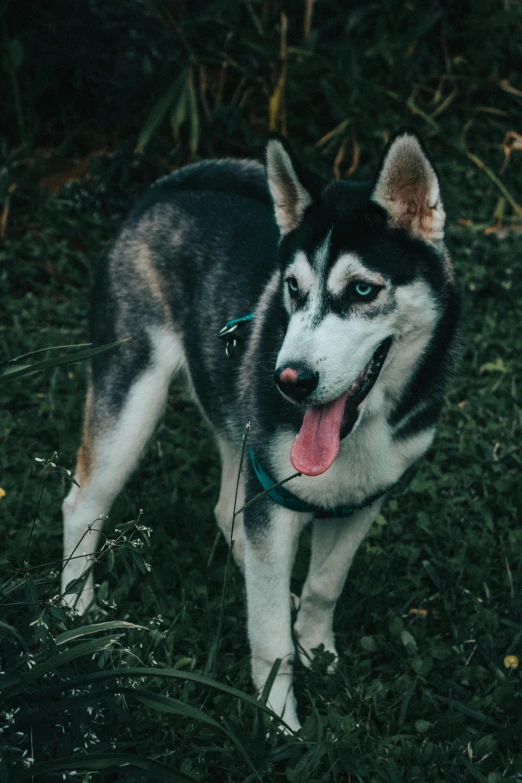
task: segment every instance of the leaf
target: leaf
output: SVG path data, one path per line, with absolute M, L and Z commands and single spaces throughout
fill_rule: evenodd
M 13 783 L 20 781 L 41 779 L 44 774 L 63 771 L 68 773 L 72 770 L 78 771 L 122 769 L 123 768 L 144 770 L 148 775 L 148 780 L 166 780 L 175 783 L 193 783 L 196 779 L 153 759 L 144 756 L 122 753 L 94 753 L 92 754 L 81 754 L 61 759 L 35 764 L 19 772 L 11 773 L 9 780 Z
M 283 80 L 279 80 L 269 100 L 269 130 L 272 131 L 277 129 L 278 119 L 284 94 L 285 85 Z
M 18 632 L 17 630 L 10 625 L 0 620 L 0 637 L 8 638 L 11 637 L 17 641 L 25 650 L 29 650 L 22 636 Z
M 188 105 L 187 84 L 185 83 L 180 91 L 178 100 L 172 111 L 170 118 L 170 123 L 175 140 L 178 141 L 179 137 L 179 130 L 186 118 Z
M 414 692 L 416 687 L 415 682 L 411 682 L 406 691 L 403 698 L 399 712 L 398 720 L 398 724 L 401 728 L 405 721 L 408 710 L 409 704 Z
M 377 649 L 377 645 L 374 638 L 371 636 L 363 636 L 360 641 L 360 644 L 363 650 L 367 652 L 375 652 Z
M 162 669 L 158 667 L 121 667 L 113 670 L 96 672 L 72 678 L 66 682 L 56 683 L 44 689 L 40 688 L 38 696 L 39 700 L 43 699 L 49 694 L 59 691 L 69 690 L 75 688 L 83 687 L 88 684 L 109 679 L 116 679 L 124 677 L 155 677 L 191 681 L 235 697 L 248 704 L 262 711 L 282 725 L 286 726 L 284 720 L 270 709 L 262 704 L 258 699 L 243 692 L 231 686 L 226 685 L 210 678 L 193 672 L 185 672 L 172 669 Z M 7 687 L 3 691 L 0 687 L 0 692 L 8 693 Z M 11 692 L 15 688 L 11 688 L 8 695 L 12 696 Z
M 498 728 L 503 728 L 503 726 L 487 717 L 482 711 L 469 708 L 465 705 L 453 699 L 444 697 L 433 693 L 433 696 L 436 700 L 449 706 L 467 716 L 475 719 L 485 724 Z
M 262 758 L 265 749 L 266 739 L 266 731 L 265 724 L 263 720 L 263 712 L 260 710 L 255 713 L 252 735 L 255 741 L 256 753 L 257 758 Z M 276 659 L 273 664 L 260 696 L 259 698 L 260 704 L 266 706 L 274 682 L 280 667 L 281 659 Z
M 467 759 L 463 757 L 462 761 L 470 773 L 473 778 L 480 783 L 488 783 L 487 779 L 478 768 L 477 766 L 473 764 Z
M 14 366 L 9 362 L 0 367 L 0 384 L 15 378 L 17 379 L 23 376 L 43 371 L 56 366 L 73 363 L 85 360 L 104 353 L 127 342 L 130 338 L 126 338 L 99 347 L 75 352 L 61 357 L 46 360 L 27 365 L 18 366 Z M 54 350 L 50 348 L 46 350 Z
M 494 361 L 487 362 L 481 366 L 479 371 L 480 373 L 487 372 L 495 372 L 506 373 L 507 369 L 504 362 L 502 358 L 499 357 Z
M 181 670 L 193 665 L 195 662 L 195 658 L 186 656 L 182 656 L 182 657 L 178 659 L 174 665 L 175 670 Z
M 270 692 L 274 683 L 281 664 L 281 659 L 277 658 L 272 666 L 268 677 L 265 683 L 260 699 L 261 704 L 266 706 Z
M 476 740 L 473 741 L 473 753 L 480 757 L 488 755 L 492 753 L 496 750 L 497 746 L 497 742 L 492 735 L 486 735 Z
M 188 97 L 188 104 L 190 120 L 190 146 L 191 154 L 194 155 L 197 151 L 199 143 L 199 117 L 196 93 L 192 74 L 192 70 L 189 76 L 187 89 Z
M 84 626 L 64 632 L 55 638 L 55 644 L 60 645 L 75 639 L 92 634 L 109 630 L 122 629 L 126 629 L 151 630 L 145 627 L 137 625 L 126 621 L 108 621 Z
M 111 647 L 113 643 L 123 635 L 121 634 L 114 636 L 110 636 L 90 641 L 53 656 L 20 675 L 18 683 L 4 688 L 0 687 L 0 693 L 3 693 L 5 698 L 9 698 L 25 691 L 30 683 L 48 673 L 55 670 L 76 659 L 86 656 L 90 656 L 96 653 Z
M 407 650 L 408 654 L 413 655 L 417 652 L 417 644 L 412 634 L 405 630 L 403 630 L 400 634 L 401 641 Z
M 163 712 L 182 716 L 194 720 L 198 720 L 219 730 L 225 733 L 234 744 L 246 763 L 257 777 L 259 776 L 246 750 L 234 733 L 201 710 L 177 699 L 149 691 L 130 689 L 125 690 L 129 696 L 132 696 L 145 705 Z M 274 668 L 272 667 L 271 675 Z
M 443 590 L 443 585 L 439 576 L 436 570 L 431 563 L 427 560 L 423 560 L 422 564 L 426 572 L 438 590 Z
M 111 548 L 108 552 L 107 563 L 108 572 L 110 573 L 113 571 L 115 563 L 115 556 L 114 552 Z
M 180 75 L 170 86 L 164 94 L 156 103 L 153 107 L 138 137 L 136 148 L 138 152 L 142 151 L 149 142 L 161 122 L 165 117 L 174 100 L 179 93 L 184 89 L 187 77 L 187 71 L 183 71 Z
M 44 348 L 29 352 L 13 358 L 8 361 L 7 364 L 10 364 L 35 355 L 49 351 L 63 349 L 68 349 L 70 348 L 77 349 L 91 346 L 91 343 L 86 343 L 82 344 L 69 344 Z
M 398 636 L 401 634 L 403 627 L 403 622 L 401 618 L 396 616 L 391 619 L 388 625 L 388 630 L 392 636 Z
M 67 583 L 63 595 L 70 595 L 79 594 L 82 590 L 89 576 L 92 566 L 87 570 L 79 577 L 74 578 L 74 579 Z

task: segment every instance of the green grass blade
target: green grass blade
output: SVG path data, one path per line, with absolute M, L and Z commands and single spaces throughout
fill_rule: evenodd
M 191 154 L 194 156 L 197 151 L 199 144 L 199 116 L 196 92 L 193 79 L 192 73 L 191 71 L 187 82 L 188 104 L 190 122 L 190 146 Z
M 162 712 L 181 716 L 200 721 L 224 731 L 223 726 L 217 721 L 199 709 L 177 699 L 150 691 L 144 690 L 125 689 L 125 693 L 134 696 L 140 703 Z
M 99 623 L 84 626 L 64 632 L 55 638 L 55 643 L 59 645 L 81 637 L 104 631 L 120 629 L 127 629 L 150 630 L 148 628 L 124 621 L 109 621 L 105 622 Z
M 260 699 L 261 704 L 266 706 L 271 689 L 275 680 L 281 664 L 281 659 L 277 658 L 272 666 L 268 677 L 265 683 Z
M 188 102 L 187 97 L 187 82 L 185 77 L 183 84 L 180 88 L 176 103 L 173 108 L 169 119 L 175 141 L 179 141 L 179 131 L 182 125 L 186 121 Z
M 90 347 L 93 343 L 85 343 L 83 344 L 69 344 L 49 347 L 36 350 L 14 357 L 7 362 L 8 365 L 18 362 L 23 359 L 27 358 L 44 353 L 48 351 L 63 350 L 72 349 L 77 349 Z
M 260 779 L 257 771 L 246 748 L 229 726 L 222 724 L 200 709 L 192 706 L 178 699 L 148 690 L 116 685 L 108 689 L 100 691 L 92 691 L 88 694 L 73 697 L 67 702 L 69 708 L 76 707 L 81 704 L 94 705 L 105 699 L 112 698 L 117 693 L 134 699 L 145 706 L 161 712 L 199 721 L 225 734 L 234 745 L 245 762 L 256 778 Z M 37 712 L 21 714 L 18 728 L 22 728 L 36 718 L 40 721 L 48 721 L 52 716 L 63 712 L 63 701 L 47 708 L 39 708 L 45 700 L 39 691 Z
M 86 772 L 103 770 L 107 772 L 116 769 L 121 773 L 130 772 L 134 777 L 139 769 L 146 773 L 148 781 L 157 780 L 166 780 L 175 783 L 193 783 L 196 779 L 186 774 L 173 769 L 162 763 L 144 756 L 116 752 L 114 753 L 100 753 L 77 755 L 66 758 L 35 764 L 28 768 L 10 775 L 10 782 L 15 783 L 27 780 L 41 780 L 44 774 L 52 773 L 78 771 Z
M 73 363 L 85 360 L 104 353 L 122 344 L 132 338 L 126 338 L 99 347 L 75 352 L 64 356 L 33 363 L 29 365 L 13 366 L 9 363 L 0 368 L 0 384 L 13 379 L 17 379 L 23 376 L 43 371 L 56 366 Z
M 454 699 L 445 697 L 435 694 L 434 693 L 434 698 L 438 701 L 445 704 L 467 716 L 487 725 L 500 729 L 505 727 L 489 718 L 481 711 L 470 708 Z
M 76 646 L 76 647 L 53 656 L 20 675 L 19 674 L 18 682 L 5 688 L 0 688 L 0 692 L 3 693 L 5 698 L 9 698 L 25 691 L 30 683 L 42 676 L 74 660 L 85 656 L 89 656 L 101 651 L 107 649 L 123 635 L 121 634 L 114 636 L 108 636 L 93 640 Z
M 257 709 L 253 729 L 253 735 L 256 739 L 256 745 L 258 756 L 264 752 L 266 732 L 264 722 L 262 716 L 262 709 Z M 266 681 L 259 699 L 259 704 L 266 707 L 271 689 L 275 680 L 281 664 L 281 659 L 276 659 L 271 669 L 268 677 Z
M 233 743 L 247 765 L 256 776 L 259 777 L 257 771 L 250 758 L 244 746 L 232 731 L 198 708 L 194 707 L 174 698 L 149 691 L 134 691 L 131 689 L 128 690 L 129 695 L 133 695 L 140 703 L 163 712 L 177 715 L 200 721 L 217 729 L 225 733 Z
M 190 681 L 230 695 L 260 710 L 286 727 L 285 722 L 278 715 L 261 703 L 258 699 L 230 686 L 224 684 L 203 675 L 172 669 L 167 669 L 140 667 L 132 667 L 124 668 L 120 668 L 83 675 L 39 690 L 39 699 L 43 699 L 54 692 L 83 687 L 88 684 L 105 680 L 127 677 L 140 677 L 163 678 Z M 14 691 L 16 686 L 10 686 L 0 691 L 7 696 L 15 695 Z
M 169 109 L 177 95 L 184 87 L 186 76 L 184 71 L 170 86 L 167 90 L 155 104 L 150 112 L 137 140 L 136 150 L 139 152 L 143 150 L 154 134 L 159 125 L 165 117 Z
M 17 630 L 10 625 L 0 620 L 0 637 L 15 639 L 17 643 L 21 645 L 25 650 L 29 649 L 24 640 Z

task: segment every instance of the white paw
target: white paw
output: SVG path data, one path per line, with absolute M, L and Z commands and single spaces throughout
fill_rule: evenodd
M 333 674 L 336 670 L 339 657 L 335 646 L 332 644 L 327 645 L 322 642 L 313 642 L 308 644 L 299 638 L 297 641 L 297 646 L 299 657 L 301 662 L 306 668 L 310 668 L 316 656 L 315 650 L 321 648 L 321 653 L 328 653 L 332 656 L 334 656 L 334 660 L 329 663 L 327 667 L 327 674 Z
M 267 700 L 266 705 L 272 712 L 281 717 L 283 722 L 277 724 L 277 729 L 284 733 L 288 734 L 298 731 L 301 727 L 297 714 L 295 698 L 292 685 L 292 673 L 288 673 L 278 674 L 275 678 Z M 260 679 L 254 676 L 254 680 L 259 685 Z M 259 695 L 264 689 L 259 688 Z
M 339 657 L 335 646 L 334 636 L 332 631 L 328 629 L 324 629 L 322 633 L 319 627 L 310 628 L 308 624 L 304 625 L 302 616 L 298 615 L 297 619 L 294 625 L 294 633 L 298 652 L 301 663 L 309 669 L 315 657 L 314 649 L 321 648 L 326 652 L 334 656 L 334 660 L 327 666 L 327 673 L 333 673 L 336 669 Z
M 277 724 L 277 729 L 286 735 L 300 730 L 301 725 L 297 716 L 296 705 L 293 689 L 288 690 L 288 680 L 282 684 L 276 678 L 268 700 L 267 705 L 273 712 L 280 716 L 283 722 Z
M 292 714 L 286 712 L 281 716 L 284 723 L 279 723 L 277 727 L 279 731 L 286 735 L 290 735 L 297 732 L 301 729 L 301 725 L 297 716 L 295 709 Z

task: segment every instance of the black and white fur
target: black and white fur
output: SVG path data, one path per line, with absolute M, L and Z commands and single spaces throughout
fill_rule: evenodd
M 430 446 L 453 362 L 458 316 L 458 297 L 443 237 L 445 217 L 436 173 L 418 136 L 404 130 L 389 143 L 373 185 L 323 181 L 297 161 L 283 137 L 268 137 L 265 169 L 255 161 L 210 161 L 189 166 L 157 182 L 134 208 L 98 274 L 91 309 L 92 338 L 96 345 L 127 337 L 133 338 L 115 351 L 93 360 L 88 387 L 83 440 L 76 469 L 77 482 L 64 502 L 64 586 L 83 574 L 99 541 L 91 522 L 104 516 L 136 465 L 165 407 L 170 380 L 183 371 L 197 405 L 215 433 L 222 462 L 222 484 L 215 512 L 219 527 L 229 542 L 242 435 L 247 421 L 251 422 L 250 442 L 265 470 L 278 482 L 295 473 L 289 455 L 307 407 L 327 404 L 354 384 L 380 344 L 391 337 L 391 346 L 375 385 L 356 410 L 356 420 L 331 467 L 321 475 L 296 477 L 285 486 L 296 496 L 319 507 L 364 506 L 346 519 L 314 520 L 312 514 L 289 511 L 264 496 L 235 521 L 234 559 L 245 574 L 253 682 L 261 690 L 276 658 L 282 662 L 268 701 L 291 729 L 300 728 L 291 684 L 295 648 L 291 630 L 290 577 L 300 533 L 307 524 L 313 523 L 311 560 L 294 629 L 302 662 L 307 666 L 317 645 L 337 655 L 332 627 L 334 610 L 355 553 L 380 509 L 383 495 L 368 506 L 366 501 L 391 487 Z M 274 370 L 304 364 L 317 375 L 317 386 L 305 402 L 297 402 L 276 387 Z M 255 310 L 255 320 L 241 328 L 243 341 L 229 361 L 217 334 L 225 322 Z M 248 460 L 241 480 L 239 504 L 261 490 Z M 376 286 L 377 295 L 368 303 L 353 298 L 354 281 Z M 94 598 L 91 573 L 79 598 L 78 609 L 84 612 Z

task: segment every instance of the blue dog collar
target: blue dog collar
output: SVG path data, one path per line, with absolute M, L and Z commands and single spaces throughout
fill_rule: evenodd
M 253 313 L 228 321 L 219 332 L 218 336 L 224 338 L 236 331 L 238 327 L 242 324 L 251 320 L 255 317 L 255 312 L 251 312 Z
M 225 351 L 228 358 L 231 359 L 238 342 L 237 329 L 245 323 L 251 321 L 255 316 L 255 312 L 251 313 L 235 319 L 229 320 L 220 330 L 218 334 L 219 337 L 225 340 Z
M 257 478 L 263 489 L 273 501 L 290 510 L 305 513 L 313 513 L 315 517 L 321 519 L 345 517 L 352 515 L 356 509 L 349 507 L 336 507 L 329 509 L 320 508 L 301 500 L 294 495 L 282 486 L 273 486 L 278 483 L 272 479 L 268 473 L 263 469 L 252 448 L 250 448 L 249 452 L 252 465 Z

